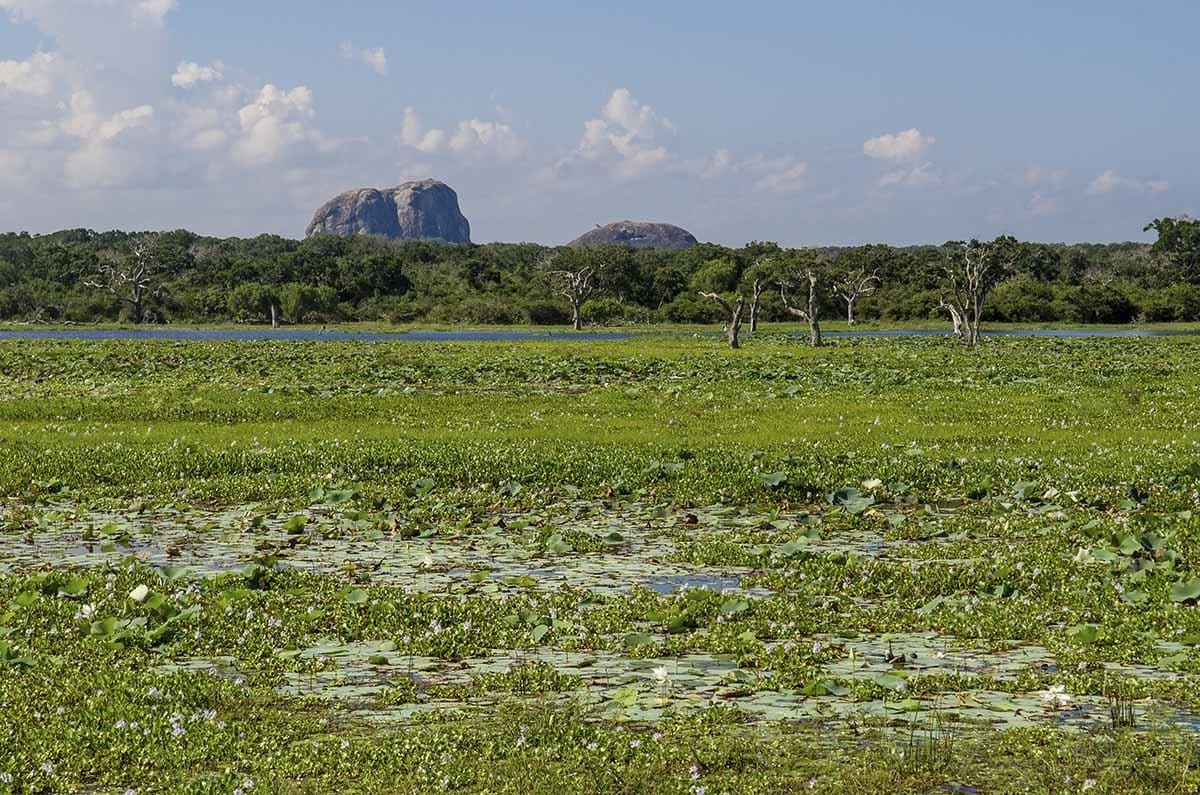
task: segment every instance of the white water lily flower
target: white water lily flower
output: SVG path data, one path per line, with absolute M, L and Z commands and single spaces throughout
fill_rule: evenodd
M 140 603 L 144 601 L 150 593 L 150 589 L 145 584 L 141 584 L 132 590 L 129 595 L 129 598 L 136 602 Z
M 884 484 L 880 479 L 870 479 L 862 482 L 862 487 L 868 490 L 873 490 L 881 488 Z
M 652 673 L 657 683 L 661 685 L 668 681 L 669 673 L 668 668 L 661 666 L 653 668 Z
M 1061 685 L 1050 685 L 1047 690 L 1038 693 L 1044 703 L 1056 709 L 1068 706 L 1074 701 L 1071 696 L 1065 692 L 1065 687 Z

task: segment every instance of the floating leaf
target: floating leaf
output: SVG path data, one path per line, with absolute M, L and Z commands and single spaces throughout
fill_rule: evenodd
M 636 648 L 654 643 L 654 637 L 647 633 L 629 633 L 623 639 L 624 645 L 629 648 Z
M 361 604 L 366 603 L 369 599 L 369 595 L 365 590 L 357 588 L 352 588 L 343 593 L 343 597 L 344 601 L 349 604 Z
M 787 483 L 788 476 L 786 472 L 778 471 L 776 472 L 760 474 L 759 479 L 762 484 L 770 488 L 777 488 Z

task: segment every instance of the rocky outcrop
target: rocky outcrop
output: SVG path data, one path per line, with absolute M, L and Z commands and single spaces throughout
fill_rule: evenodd
M 358 189 L 342 193 L 318 209 L 306 231 L 306 235 L 329 234 L 345 237 L 362 234 L 405 240 L 434 239 L 452 243 L 470 243 L 470 225 L 460 210 L 456 193 L 449 186 L 439 181 L 430 179 L 405 183 L 393 189 Z
M 697 245 L 698 241 L 694 236 L 682 228 L 668 224 L 661 223 L 622 221 L 599 227 L 588 232 L 567 245 L 572 246 L 591 246 L 614 245 L 642 248 L 682 249 Z

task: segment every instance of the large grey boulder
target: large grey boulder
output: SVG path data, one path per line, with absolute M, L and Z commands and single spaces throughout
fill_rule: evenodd
M 345 237 L 364 234 L 404 240 L 435 239 L 453 243 L 470 243 L 470 225 L 460 210 L 456 193 L 448 185 L 436 180 L 429 179 L 405 183 L 395 188 L 381 190 L 368 188 L 348 191 L 325 203 L 315 214 L 305 235 L 330 234 Z
M 693 235 L 680 227 L 663 223 L 622 221 L 595 228 L 567 245 L 588 247 L 592 246 L 613 245 L 627 246 L 638 248 L 684 249 L 697 245 L 698 241 Z

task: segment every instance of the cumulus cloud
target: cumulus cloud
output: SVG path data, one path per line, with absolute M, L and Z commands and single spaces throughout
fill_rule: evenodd
M 308 127 L 308 121 L 316 117 L 312 91 L 304 85 L 286 91 L 271 83 L 262 87 L 253 101 L 238 111 L 240 135 L 233 147 L 234 158 L 242 164 L 253 166 L 269 164 L 279 159 L 290 148 L 304 141 L 315 141 L 318 136 Z
M 454 134 L 450 139 L 448 145 L 450 150 L 460 154 L 479 155 L 491 154 L 500 159 L 509 160 L 519 157 L 524 152 L 524 144 L 509 126 L 503 123 L 471 119 L 460 122 Z
M 339 52 L 342 58 L 349 60 L 354 60 L 362 62 L 378 74 L 385 77 L 388 73 L 388 62 L 386 51 L 381 47 L 359 49 L 349 42 L 343 42 L 339 47 Z
M 1154 194 L 1160 193 L 1169 189 L 1169 183 L 1161 180 L 1143 180 L 1121 176 L 1112 169 L 1108 169 L 1091 181 L 1085 189 L 1085 194 L 1089 196 L 1107 195 L 1119 191 L 1140 192 Z
M 866 140 L 863 145 L 863 151 L 866 156 L 875 159 L 896 162 L 913 161 L 919 159 L 937 141 L 934 137 L 925 135 L 915 128 L 892 134 L 885 134 Z
M 593 161 L 605 160 L 612 161 L 615 173 L 625 179 L 643 175 L 671 157 L 670 151 L 656 142 L 656 135 L 663 130 L 674 132 L 675 128 L 670 120 L 658 114 L 651 106 L 640 103 L 627 88 L 619 88 L 613 92 L 601 110 L 599 118 L 586 121 L 582 138 L 576 150 L 576 155 L 583 159 Z
M 449 153 L 470 157 L 489 157 L 501 160 L 513 160 L 525 153 L 525 144 L 509 125 L 492 121 L 483 121 L 475 118 L 459 122 L 453 133 L 440 129 L 425 129 L 417 112 L 410 107 L 404 109 L 404 116 L 399 138 L 402 144 L 427 154 Z
M 418 115 L 413 108 L 409 107 L 404 109 L 404 116 L 400 134 L 400 140 L 402 144 L 419 150 L 428 154 L 432 154 L 441 151 L 445 144 L 446 138 L 444 131 L 437 129 L 425 131 Z
M 143 105 L 109 114 L 99 112 L 92 94 L 82 90 L 74 92 L 62 109 L 64 114 L 58 128 L 65 136 L 78 140 L 78 147 L 66 156 L 63 167 L 66 180 L 71 187 L 82 189 L 123 185 L 137 173 L 143 159 L 136 151 L 119 145 L 122 139 L 138 131 L 151 130 L 156 119 L 153 106 Z
M 0 61 L 0 96 L 21 94 L 44 98 L 54 92 L 58 81 L 59 54 L 51 52 L 36 52 L 27 61 Z
M 108 115 L 98 113 L 94 98 L 86 91 L 76 91 L 63 107 L 65 113 L 60 129 L 67 135 L 88 143 L 103 143 L 115 140 L 128 131 L 147 127 L 152 123 L 155 109 L 147 104 Z
M 171 78 L 171 83 L 180 88 L 189 89 L 201 83 L 220 81 L 224 75 L 224 64 L 218 60 L 207 66 L 202 66 L 194 62 L 181 62 Z

